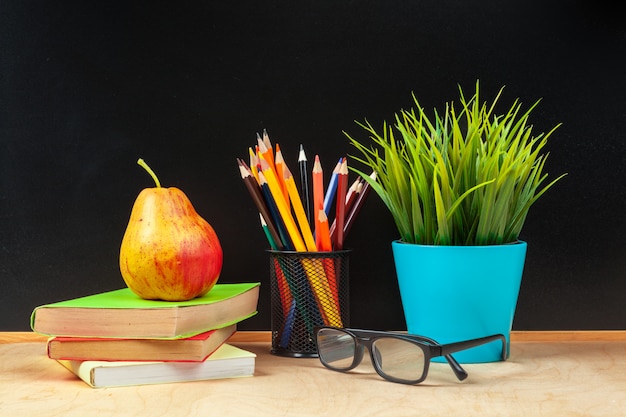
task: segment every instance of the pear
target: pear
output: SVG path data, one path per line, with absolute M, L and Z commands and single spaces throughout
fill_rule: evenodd
M 119 261 L 121 274 L 127 286 L 141 298 L 171 301 L 185 301 L 204 295 L 211 290 L 218 280 L 222 268 L 223 252 L 217 235 L 211 225 L 197 213 L 188 197 L 177 187 L 162 188 L 156 175 L 143 160 L 136 161 L 150 174 L 156 183 L 156 187 L 143 189 L 139 194 L 132 208 L 130 219 L 121 243 Z

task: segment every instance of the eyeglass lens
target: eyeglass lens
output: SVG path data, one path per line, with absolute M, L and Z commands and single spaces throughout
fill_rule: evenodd
M 351 368 L 353 364 L 357 345 L 355 339 L 349 334 L 343 331 L 334 329 L 321 329 L 318 333 L 317 337 L 318 347 L 318 354 L 324 363 L 329 367 L 336 370 L 347 370 Z
M 410 342 L 400 339 L 383 337 L 375 340 L 372 345 L 372 353 L 378 363 L 379 369 L 386 375 L 396 379 L 407 381 L 413 381 L 421 379 L 424 369 L 424 363 L 425 359 L 424 352 L 420 347 Z
M 372 355 L 380 372 L 392 379 L 400 380 L 408 382 L 416 381 L 421 379 L 425 368 L 425 358 L 424 351 L 418 346 L 406 340 L 388 337 L 382 337 L 377 339 L 371 344 Z M 354 361 L 357 347 L 357 343 L 353 336 L 341 330 L 335 329 L 322 329 L 318 334 L 318 354 L 327 367 L 340 371 L 348 370 L 355 366 Z

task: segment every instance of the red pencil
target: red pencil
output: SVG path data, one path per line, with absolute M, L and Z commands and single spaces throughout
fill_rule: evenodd
M 313 202 L 314 214 L 321 207 L 323 208 L 324 197 L 323 180 L 323 172 L 321 164 L 318 156 L 316 154 L 312 172 L 313 194 Z M 315 228 L 315 237 L 317 242 L 319 236 L 319 219 L 317 215 L 314 215 Z
M 344 243 L 345 208 L 347 191 L 348 177 L 347 159 L 344 157 L 338 174 L 336 198 L 336 215 L 335 219 L 336 225 L 336 240 L 334 248 L 336 250 L 342 250 Z
M 370 184 L 366 181 L 364 184 L 360 194 L 357 199 L 354 203 L 352 209 L 348 215 L 344 227 L 344 239 L 350 230 L 369 192 L 371 188 Z M 369 177 L 374 181 L 376 181 L 376 173 L 374 171 Z
M 363 180 L 358 176 L 349 189 L 346 196 L 345 213 L 350 213 L 351 210 L 354 204 L 361 192 L 363 187 Z M 333 222 L 330 228 L 330 233 L 331 239 L 334 243 L 336 240 L 336 221 Z M 345 233 L 344 238 L 345 240 Z
M 320 236 L 320 240 L 317 244 L 318 250 L 321 251 L 329 252 L 333 250 L 330 236 L 328 221 L 325 211 L 321 205 L 318 211 L 318 213 Z M 333 258 L 323 258 L 322 260 L 325 274 L 335 303 L 337 307 L 337 311 L 339 314 L 339 302 L 338 289 L 335 265 Z M 340 260 L 336 261 L 340 263 Z
M 360 194 L 358 194 L 362 185 L 360 177 L 357 178 L 352 184 L 348 190 L 346 197 L 345 213 L 349 213 L 351 209 L 353 204 L 356 200 L 356 197 Z

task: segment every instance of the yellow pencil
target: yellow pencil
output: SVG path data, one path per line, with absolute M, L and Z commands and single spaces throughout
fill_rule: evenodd
M 255 152 L 252 148 L 253 147 L 249 147 L 249 160 L 250 164 L 249 167 L 254 177 L 257 181 L 257 184 L 259 180 L 258 175 L 258 170 L 257 166 L 258 162 L 258 158 Z
M 292 215 L 285 202 L 285 197 L 279 184 L 274 172 L 262 153 L 259 156 L 261 167 L 269 188 L 275 200 L 278 209 L 296 251 L 306 251 L 306 246 L 298 229 Z
M 275 148 L 276 149 L 275 154 L 274 163 L 276 175 L 282 191 L 285 196 L 286 203 L 288 208 L 290 208 L 290 200 L 287 188 L 284 180 L 283 171 L 285 164 L 284 159 L 282 155 L 282 152 L 278 143 L 276 143 Z
M 285 163 L 283 166 L 283 179 L 294 211 L 304 240 L 308 251 L 313 252 L 317 250 L 314 238 L 302 203 L 292 174 Z
M 341 318 L 341 314 L 338 301 L 328 279 L 324 265 L 324 261 L 329 259 L 317 259 L 303 258 L 302 263 L 312 288 L 323 317 L 326 324 L 338 327 L 343 327 Z

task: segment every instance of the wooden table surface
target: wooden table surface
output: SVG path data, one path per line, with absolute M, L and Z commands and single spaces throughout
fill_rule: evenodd
M 626 416 L 626 331 L 604 332 L 514 332 L 512 336 L 511 357 L 507 362 L 464 365 L 470 376 L 460 383 L 446 364 L 433 363 L 425 383 L 413 386 L 390 383 L 380 378 L 366 360 L 352 373 L 339 373 L 326 370 L 317 360 L 278 357 L 270 354 L 269 332 L 239 332 L 228 342 L 257 354 L 255 376 L 247 378 L 116 388 L 92 389 L 45 355 L 45 338 L 31 333 L 0 333 L 0 417 L 59 416 L 67 417 L 112 416 L 188 417 L 193 416 L 394 416 L 568 416 Z

